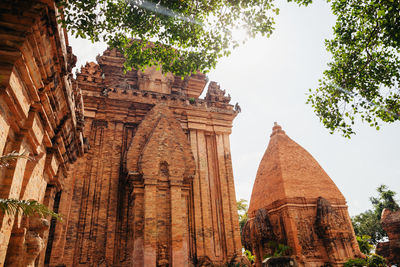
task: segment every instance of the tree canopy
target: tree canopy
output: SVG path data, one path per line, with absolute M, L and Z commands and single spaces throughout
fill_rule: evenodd
M 60 18 L 61 24 L 75 36 L 89 39 L 94 42 L 101 41 L 107 42 L 110 47 L 115 48 L 122 52 L 126 59 L 125 65 L 126 69 L 142 69 L 148 66 L 157 65 L 162 66 L 163 71 L 183 76 L 198 71 L 206 73 L 215 66 L 220 57 L 229 55 L 231 50 L 255 35 L 269 36 L 274 29 L 274 20 L 273 16 L 279 13 L 279 9 L 274 6 L 274 0 L 237 0 L 233 1 L 223 0 L 184 0 L 163 0 L 157 1 L 135 0 L 77 0 L 75 1 L 59 1 L 58 4 L 63 14 Z M 247 32 L 246 38 L 236 39 L 233 33 L 236 29 Z M 312 0 L 287 0 L 307 5 Z
M 380 122 L 393 122 L 399 120 L 400 112 L 400 92 L 399 88 L 400 74 L 400 5 L 398 0 L 328 0 L 331 4 L 333 14 L 337 16 L 337 22 L 333 29 L 334 39 L 325 41 L 327 50 L 332 54 L 332 60 L 319 83 L 319 87 L 310 94 L 308 101 L 312 106 L 316 114 L 322 122 L 331 132 L 340 131 L 344 136 L 349 137 L 354 134 L 353 125 L 357 117 L 379 130 Z
M 105 41 L 112 48 L 117 48 L 126 58 L 125 66 L 127 70 L 143 68 L 154 65 L 161 66 L 164 72 L 169 72 L 183 76 L 199 71 L 205 73 L 215 67 L 219 58 L 229 55 L 232 49 L 259 34 L 267 37 L 274 31 L 274 16 L 280 13 L 273 0 L 219 0 L 157 1 L 135 0 L 84 0 L 70 1 L 63 0 L 57 1 L 64 14 L 59 21 L 75 36 L 89 39 L 94 42 Z M 325 41 L 327 50 L 332 54 L 332 60 L 315 90 L 310 90 L 308 101 L 321 121 L 331 132 L 338 131 L 348 138 L 355 133 L 353 127 L 356 120 L 360 119 L 379 129 L 381 122 L 394 122 L 400 120 L 400 92 L 399 88 L 400 74 L 400 6 L 397 0 L 327 0 L 331 5 L 333 14 L 337 16 L 337 22 L 333 29 L 334 38 Z M 309 5 L 313 0 L 286 0 L 301 5 Z M 234 30 L 246 31 L 247 35 L 242 39 L 235 37 Z

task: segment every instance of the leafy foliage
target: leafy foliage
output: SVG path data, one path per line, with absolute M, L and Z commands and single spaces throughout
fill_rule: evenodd
M 356 238 L 361 252 L 366 255 L 369 255 L 371 251 L 374 247 L 374 246 L 370 244 L 371 237 L 367 235 L 363 235 L 361 236 L 357 236 Z
M 368 258 L 367 262 L 369 267 L 383 267 L 387 266 L 386 262 L 387 262 L 385 258 L 379 255 L 375 254 L 371 254 Z
M 24 152 L 23 153 L 19 153 L 15 151 L 12 152 L 2 156 L 0 156 L 0 168 L 3 167 L 7 167 L 11 161 L 14 161 L 18 159 L 19 158 L 24 158 L 29 160 L 33 160 L 32 159 L 29 155 Z
M 237 207 L 239 219 L 240 232 L 242 232 L 242 229 L 246 223 L 248 219 L 248 209 L 247 200 L 243 199 L 239 199 L 241 200 L 237 201 Z
M 373 205 L 376 214 L 379 220 L 381 219 L 382 211 L 386 208 L 395 211 L 399 210 L 400 208 L 399 204 L 396 201 L 394 197 L 397 194 L 393 191 L 389 190 L 387 186 L 386 185 L 382 185 L 377 188 L 379 195 L 377 198 L 373 197 L 370 198 L 370 200 Z
M 44 205 L 34 200 L 27 200 L 5 199 L 0 199 L 0 211 L 4 213 L 4 214 L 13 215 L 21 213 L 23 215 L 30 216 L 36 214 L 40 216 L 51 216 L 59 220 L 62 219 L 60 215 L 54 212 L 49 209 Z M 14 161 L 20 158 L 24 158 L 29 160 L 33 160 L 28 154 L 24 153 L 19 153 L 15 151 L 10 153 L 2 156 L 0 156 L 0 168 L 9 166 L 9 161 Z
M 284 244 L 273 241 L 269 241 L 267 246 L 273 249 L 273 254 L 271 255 L 266 255 L 265 254 L 264 259 L 271 257 L 281 257 L 286 255 L 290 252 L 291 248 L 291 247 Z
M 346 262 L 344 263 L 344 267 L 349 267 L 358 266 L 362 267 L 363 266 L 367 266 L 367 261 L 366 259 L 362 259 L 356 258 L 358 259 L 350 259 Z
M 400 209 L 400 208 L 394 197 L 395 197 L 396 193 L 388 189 L 387 185 L 380 185 L 377 189 L 379 196 L 370 198 L 374 208 L 373 210 L 368 210 L 356 216 L 352 217 L 352 222 L 354 230 L 356 235 L 359 236 L 367 235 L 371 237 L 371 243 L 376 245 L 378 241 L 387 236 L 386 232 L 383 229 L 380 222 L 382 212 L 385 207 L 392 210 L 396 210 Z
M 354 259 L 349 259 L 344 265 L 344 267 L 362 266 L 375 267 L 384 267 L 388 265 L 386 265 L 386 261 L 383 257 L 376 254 L 372 254 L 365 259 L 358 259 L 360 258 Z
M 352 218 L 352 222 L 355 233 L 358 236 L 370 236 L 371 238 L 371 243 L 376 245 L 378 241 L 382 239 L 387 236 L 386 232 L 383 229 L 380 223 L 380 221 L 373 210 L 368 210 L 353 217 Z
M 234 38 L 233 31 L 238 29 L 246 31 L 247 36 L 252 38 L 259 34 L 268 37 L 274 29 L 274 21 L 273 16 L 279 13 L 279 9 L 274 6 L 274 0 L 238 0 L 234 1 L 222 0 L 209 1 L 205 0 L 192 0 L 188 1 L 176 0 L 169 1 L 163 0 L 157 1 L 135 0 L 85 0 L 65 1 L 58 2 L 64 16 L 60 16 L 60 21 L 64 27 L 77 37 L 86 38 L 94 42 L 101 41 L 107 42 L 110 47 L 118 48 L 124 55 L 126 59 L 125 66 L 128 71 L 132 68 L 139 69 L 154 65 L 161 65 L 163 71 L 183 76 L 195 72 L 200 71 L 205 73 L 215 66 L 220 57 L 229 55 L 231 50 L 247 40 L 247 38 L 239 39 Z M 311 0 L 291 0 L 300 4 L 308 4 Z
M 6 199 L 0 199 L 0 210 L 4 213 L 10 215 L 20 214 L 24 215 L 29 216 L 36 214 L 43 217 L 51 216 L 60 220 L 61 220 L 61 216 L 58 214 L 50 210 L 44 205 L 34 200 L 26 200 Z
M 251 251 L 247 250 L 245 250 L 244 253 L 247 258 L 252 265 L 255 261 L 255 255 L 252 255 Z
M 326 47 L 333 57 L 317 89 L 310 94 L 307 102 L 313 106 L 315 112 L 322 122 L 331 132 L 341 131 L 344 136 L 349 137 L 354 134 L 353 125 L 357 116 L 379 131 L 379 120 L 386 122 L 398 121 L 400 113 L 400 92 L 399 88 L 400 74 L 400 6 L 398 1 L 390 0 L 367 0 L 363 1 L 355 0 L 330 0 L 332 11 L 337 17 L 337 21 L 334 27 L 334 39 L 325 41 Z

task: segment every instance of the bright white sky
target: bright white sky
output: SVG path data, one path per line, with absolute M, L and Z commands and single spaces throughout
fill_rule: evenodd
M 232 97 L 232 105 L 239 101 L 242 111 L 235 120 L 231 140 L 231 146 L 237 199 L 250 200 L 252 188 L 259 163 L 267 147 L 274 120 L 277 121 L 291 138 L 310 152 L 340 189 L 348 203 L 350 215 L 355 215 L 372 207 L 369 200 L 369 196 L 376 196 L 376 188 L 382 183 L 400 194 L 400 140 L 399 136 L 400 124 L 382 124 L 380 131 L 360 123 L 356 127 L 357 134 L 349 140 L 338 134 L 331 135 L 314 114 L 310 106 L 305 104 L 309 88 L 316 88 L 330 56 L 325 50 L 324 39 L 331 37 L 335 18 L 331 13 L 329 5 L 322 1 L 317 1 L 308 7 L 301 7 L 281 1 L 276 1 L 280 8 L 280 15 L 276 17 L 276 30 L 270 38 L 258 38 L 233 51 L 230 57 L 221 60 L 216 69 L 208 75 L 210 79 L 218 82 Z M 94 45 L 89 42 L 70 38 L 73 51 L 78 57 L 77 67 L 88 61 L 95 61 L 95 56 L 102 53 L 107 47 L 103 44 Z

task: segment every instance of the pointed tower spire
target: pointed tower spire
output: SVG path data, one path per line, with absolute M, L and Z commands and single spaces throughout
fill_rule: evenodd
M 248 213 L 249 218 L 242 230 L 243 235 L 242 239 L 246 249 L 251 250 L 256 257 L 256 266 L 261 266 L 261 261 L 264 255 L 274 254 L 274 248 L 269 244 L 273 242 L 285 244 L 291 248 L 290 254 L 298 262 L 299 266 L 320 266 L 328 263 L 333 266 L 341 266 L 343 262 L 349 258 L 360 257 L 360 253 L 348 213 L 345 199 L 335 184 L 310 153 L 287 136 L 280 125 L 275 122 L 272 131 L 268 147 L 260 163 L 253 188 Z M 270 224 L 266 225 L 267 220 Z
M 272 129 L 273 131 L 271 135 L 269 136 L 271 137 L 277 134 L 285 134 L 285 131 L 283 131 L 281 126 L 276 122 L 274 122 L 274 125 Z
M 267 149 L 260 163 L 253 188 L 249 211 L 250 213 L 259 209 L 267 206 L 278 200 L 298 198 L 311 198 L 316 200 L 320 195 L 334 203 L 346 204 L 345 199 L 335 184 L 310 153 L 287 136 L 285 132 L 280 125 L 275 122 L 270 137 L 270 141 Z

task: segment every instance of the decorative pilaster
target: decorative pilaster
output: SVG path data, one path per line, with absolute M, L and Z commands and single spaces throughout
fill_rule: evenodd
M 148 267 L 156 266 L 157 262 L 157 223 L 156 219 L 157 211 L 156 198 L 157 200 L 157 180 L 153 178 L 149 178 L 145 177 L 144 180 L 144 266 L 150 266 Z
M 186 224 L 183 219 L 183 215 L 186 211 L 184 205 L 184 199 L 182 196 L 182 179 L 179 177 L 170 177 L 170 183 L 171 205 L 171 220 L 172 254 L 172 266 L 181 266 L 183 267 L 188 266 L 189 255 L 188 250 L 187 236 L 186 229 L 187 229 Z

